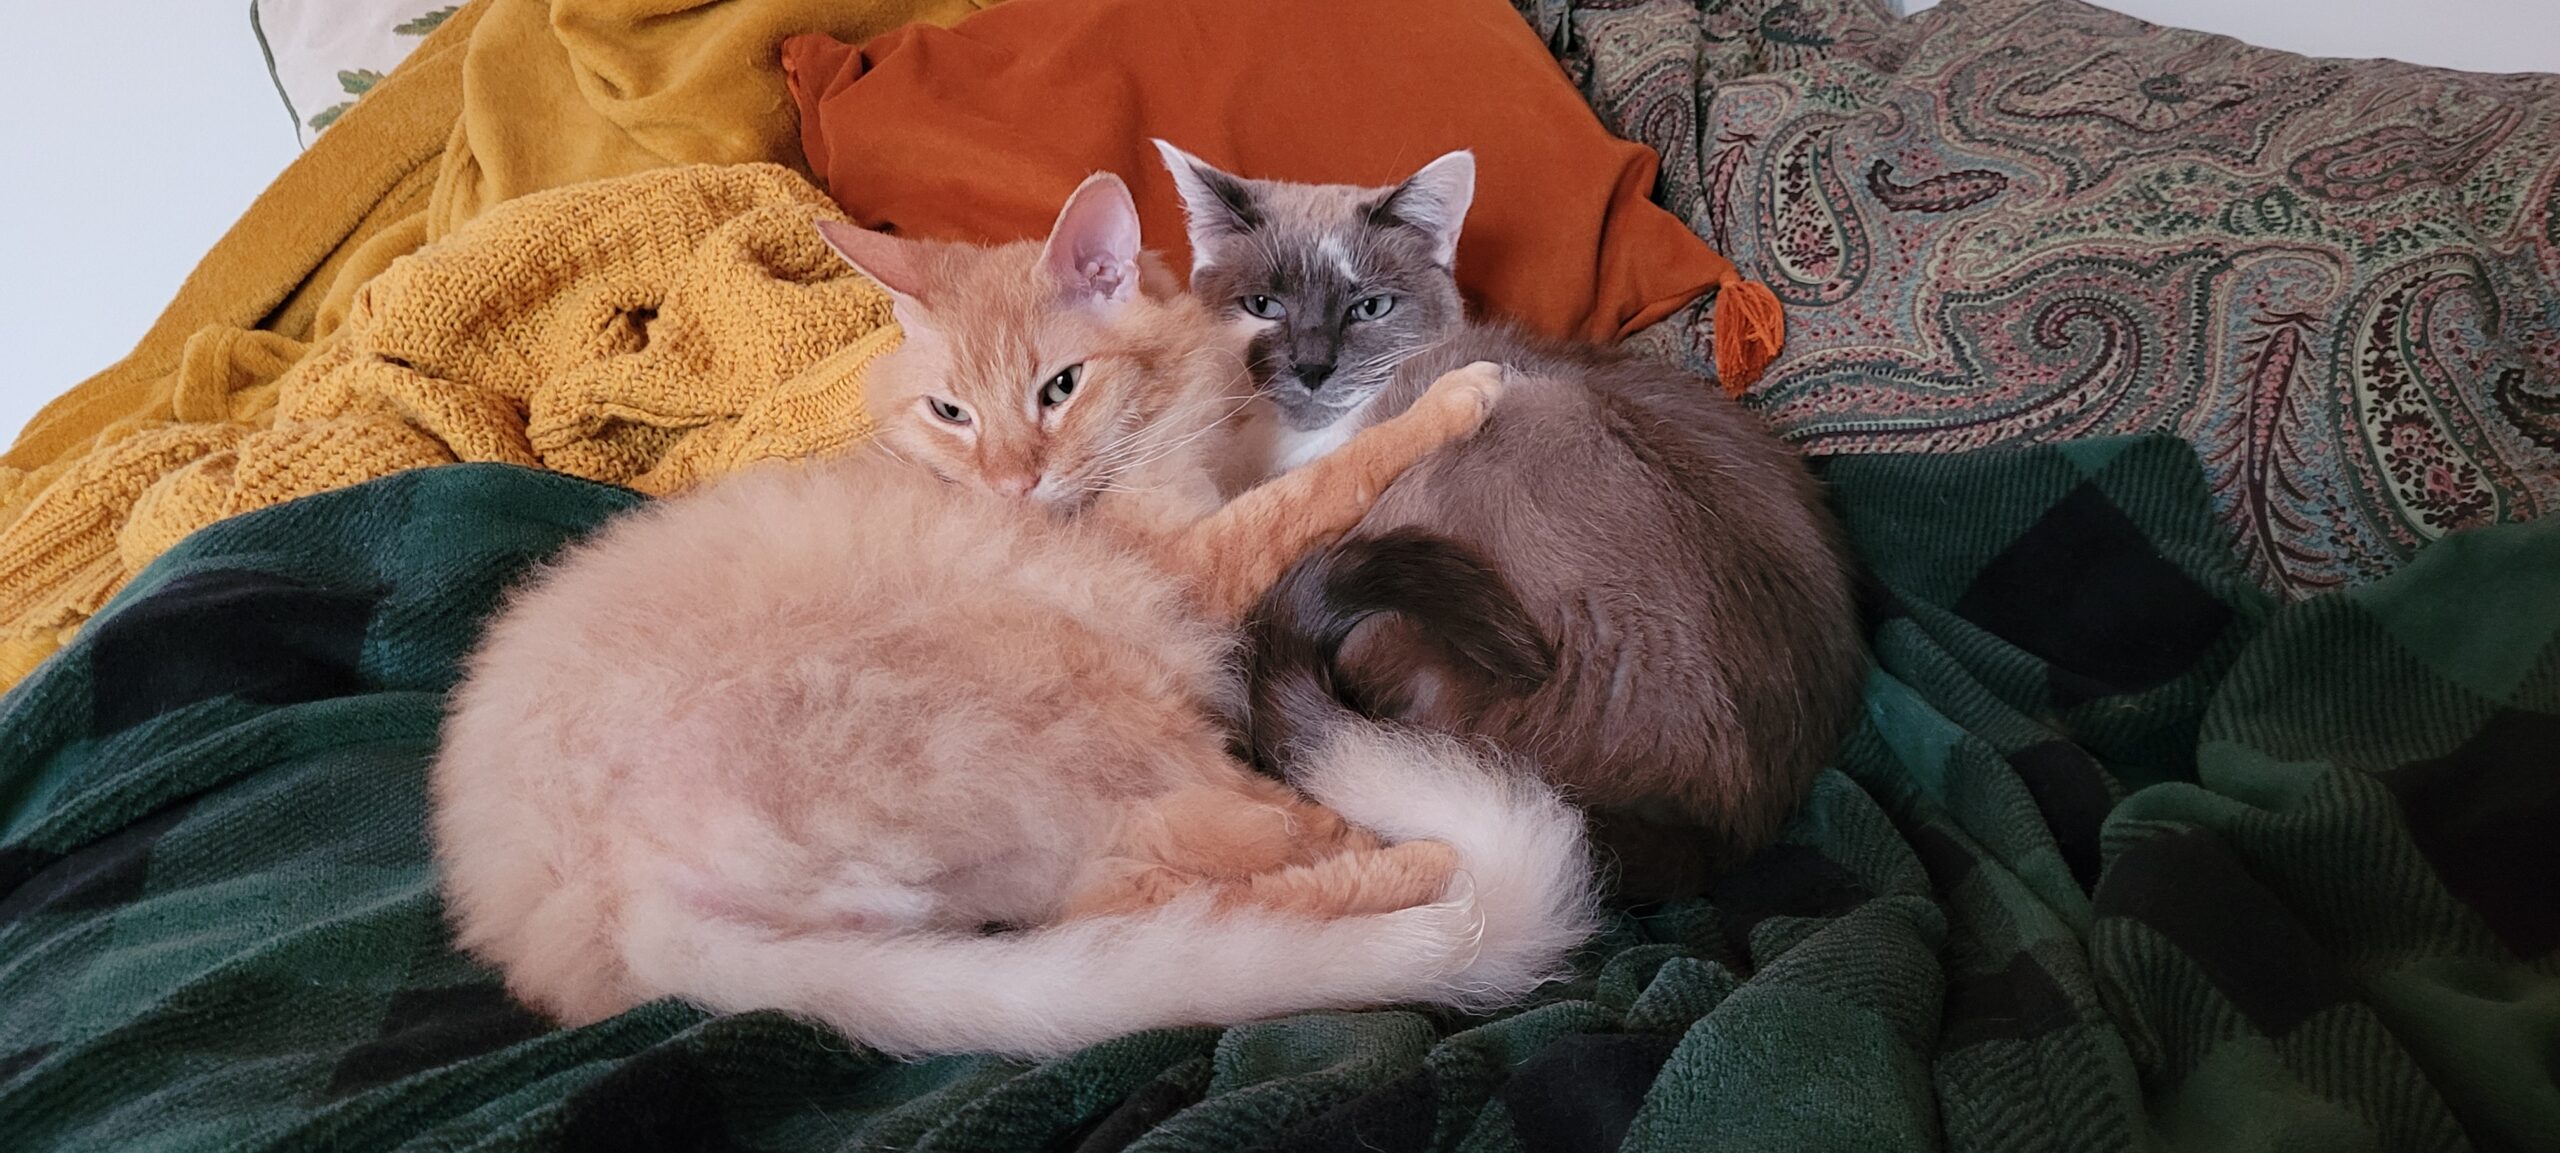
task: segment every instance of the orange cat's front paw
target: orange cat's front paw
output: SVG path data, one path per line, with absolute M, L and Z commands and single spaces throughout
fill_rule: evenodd
M 1415 840 L 1369 850 L 1348 851 L 1316 862 L 1257 875 L 1236 890 L 1222 890 L 1221 899 L 1318 917 L 1382 914 L 1439 902 L 1451 887 L 1461 862 L 1455 850 L 1441 841 Z
M 1123 860 L 1098 862 L 1084 881 L 1068 895 L 1058 915 L 1059 920 L 1131 914 L 1162 906 L 1202 882 L 1199 878 L 1187 876 L 1165 867 Z
M 1507 369 L 1495 362 L 1477 361 L 1443 374 L 1433 382 L 1419 403 L 1435 406 L 1459 418 L 1462 434 L 1473 431 L 1491 412 L 1506 388 Z

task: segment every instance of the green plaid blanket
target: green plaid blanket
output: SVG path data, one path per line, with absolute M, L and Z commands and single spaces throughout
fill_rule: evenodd
M 717 1017 L 663 1003 L 581 1030 L 549 1029 L 448 945 L 423 835 L 423 772 L 456 661 L 507 579 L 636 498 L 557 476 L 483 465 L 415 472 L 217 524 L 170 553 L 8 701 L 0 721 L 0 1149 L 1349 1149 L 2552 1149 L 2560 1125 L 2560 524 L 2505 526 L 2447 539 L 2382 583 L 2276 610 L 2234 564 L 2192 451 L 2175 441 L 2133 438 L 1970 455 L 1838 458 L 1826 472 L 1874 584 L 1877 659 L 1864 718 L 1784 839 L 1700 900 L 1629 912 L 1589 952 L 1580 979 L 1494 1020 L 1390 1009 L 1137 1035 L 1039 1066 L 968 1057 L 896 1065 L 776 1014 Z

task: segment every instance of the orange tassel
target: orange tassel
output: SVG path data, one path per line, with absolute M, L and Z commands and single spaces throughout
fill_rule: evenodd
M 1714 351 L 1717 372 L 1724 391 L 1737 398 L 1758 381 L 1783 347 L 1785 334 L 1783 306 L 1765 284 L 1741 278 L 1738 273 L 1722 283 L 1713 307 Z

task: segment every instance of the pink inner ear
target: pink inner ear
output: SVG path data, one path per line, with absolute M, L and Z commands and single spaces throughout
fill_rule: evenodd
M 858 271 L 897 294 L 923 298 L 926 278 L 917 257 L 917 247 L 909 242 L 887 234 L 836 221 L 819 220 L 815 222 L 821 236 L 837 254 Z
M 1124 301 L 1134 296 L 1137 286 L 1136 263 L 1141 236 L 1135 204 L 1125 184 L 1111 173 L 1096 173 L 1081 184 L 1061 211 L 1044 250 L 1044 266 L 1065 288 L 1108 301 Z

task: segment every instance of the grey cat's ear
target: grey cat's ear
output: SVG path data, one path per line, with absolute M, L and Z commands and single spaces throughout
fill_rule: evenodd
M 1253 191 L 1243 179 L 1219 169 L 1162 139 L 1152 139 L 1183 201 L 1195 272 L 1210 263 L 1219 240 L 1253 230 L 1262 223 L 1261 210 Z
M 929 277 L 919 259 L 919 246 L 913 242 L 844 222 L 820 220 L 814 222 L 821 237 L 847 264 L 888 291 L 892 299 L 895 318 L 911 335 L 926 329 L 928 311 L 923 302 Z
M 1137 262 L 1140 246 L 1140 228 L 1135 203 L 1123 180 L 1112 173 L 1098 172 L 1088 177 L 1072 194 L 1058 216 L 1043 251 L 1042 265 L 1064 289 L 1097 303 L 1123 303 L 1137 296 L 1139 277 Z
M 1434 262 L 1445 268 L 1453 267 L 1462 226 L 1473 197 L 1476 167 L 1471 151 L 1461 149 L 1438 158 L 1393 189 L 1369 211 L 1372 223 L 1382 226 L 1401 226 L 1418 230 L 1431 240 Z

